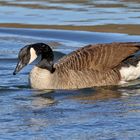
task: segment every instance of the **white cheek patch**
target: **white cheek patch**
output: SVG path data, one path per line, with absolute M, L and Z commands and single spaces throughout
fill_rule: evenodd
M 32 63 L 37 57 L 36 52 L 32 47 L 30 50 L 30 60 L 28 64 Z

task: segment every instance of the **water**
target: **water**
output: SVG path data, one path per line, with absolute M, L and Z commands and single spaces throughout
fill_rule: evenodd
M 85 140 L 89 139 L 102 140 L 131 139 L 140 140 L 140 79 L 136 80 L 130 83 L 129 87 L 121 87 L 99 88 L 74 90 L 39 91 L 31 89 L 28 83 L 28 74 L 33 65 L 27 67 L 14 77 L 12 74 L 17 61 L 18 50 L 26 44 L 38 42 L 44 42 L 50 44 L 55 52 L 56 59 L 78 48 L 91 43 L 101 43 L 117 41 L 140 41 L 140 33 L 139 29 L 140 17 L 139 19 L 140 11 L 139 7 L 140 5 L 140 0 L 131 0 L 127 1 L 123 0 L 97 0 L 93 1 L 89 0 L 82 1 L 78 0 L 73 1 L 53 0 L 39 0 L 41 1 L 33 0 L 1 0 L 0 3 L 0 59 L 0 104 L 0 139 L 5 140 L 18 139 L 30 139 L 37 140 L 60 139 L 74 140 L 78 139 Z

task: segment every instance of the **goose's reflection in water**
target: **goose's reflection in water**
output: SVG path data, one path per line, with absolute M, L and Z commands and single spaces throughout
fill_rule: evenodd
M 89 92 L 91 93 L 86 94 L 86 91 L 82 91 L 82 94 L 80 96 L 76 95 L 78 96 L 73 96 L 72 98 L 77 100 L 86 101 L 90 103 L 93 101 L 93 103 L 97 102 L 98 101 L 108 100 L 110 99 L 117 98 L 121 98 L 122 95 L 121 92 L 109 89 L 100 88 L 99 90 L 99 88 L 94 91 Z
M 87 103 L 93 101 L 93 103 L 100 101 L 107 100 L 115 98 L 121 98 L 123 95 L 121 91 L 119 91 L 109 88 L 101 88 L 91 89 L 91 88 L 89 89 L 71 90 L 61 90 L 43 91 L 36 91 L 33 96 L 34 97 L 32 101 L 32 106 L 36 107 L 34 108 L 39 108 L 52 105 L 60 101 L 61 102 L 65 100 L 83 101 L 87 101 Z
M 32 101 L 32 105 L 35 107 L 39 108 L 47 106 L 53 105 L 56 103 L 61 102 L 65 100 L 81 101 L 82 104 L 82 102 L 87 103 L 95 103 L 99 101 L 103 101 L 117 99 L 125 98 L 131 96 L 139 96 L 140 94 L 140 86 L 138 82 L 139 80 L 135 81 L 134 82 L 134 83 L 128 84 L 124 86 L 118 87 L 119 86 L 108 87 L 92 88 L 76 90 L 55 90 L 39 91 L 35 91 L 34 95 L 32 96 L 34 97 Z M 135 85 L 133 84 L 135 83 Z
M 54 91 L 52 90 L 47 90 L 43 91 L 34 91 L 32 98 L 32 107 L 37 109 L 42 108 L 55 104 L 56 102 L 55 98 L 52 96 L 51 97 L 51 93 Z

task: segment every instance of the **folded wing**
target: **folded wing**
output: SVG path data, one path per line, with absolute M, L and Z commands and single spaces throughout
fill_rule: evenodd
M 88 70 L 104 71 L 110 69 L 111 69 L 117 66 L 124 60 L 135 53 L 140 50 L 140 43 L 134 42 L 129 42 L 125 43 L 111 43 L 105 44 L 89 45 L 79 49 L 73 52 L 59 60 L 55 65 L 55 67 L 61 67 L 61 68 L 74 70 L 83 71 L 84 69 Z

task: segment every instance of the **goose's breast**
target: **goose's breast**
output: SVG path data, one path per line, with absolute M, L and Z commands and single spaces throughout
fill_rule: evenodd
M 48 70 L 42 69 L 38 67 L 34 67 L 30 73 L 29 80 L 31 87 L 37 89 L 48 89 L 46 88 L 50 87 L 51 83 L 50 84 L 51 80 L 51 75 L 49 71 Z

